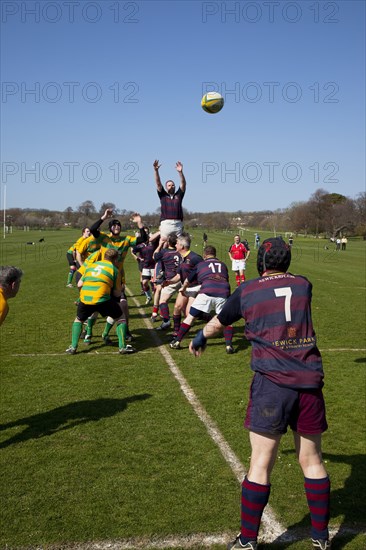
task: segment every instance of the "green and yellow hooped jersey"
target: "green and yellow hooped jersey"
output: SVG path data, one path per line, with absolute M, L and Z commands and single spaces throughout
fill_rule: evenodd
M 80 299 L 82 303 L 92 305 L 106 301 L 111 299 L 111 294 L 113 290 L 120 290 L 120 278 L 118 270 L 110 261 L 99 261 L 85 268 L 85 272 L 82 278 L 83 284 L 80 290 Z
M 94 236 L 91 236 L 87 238 L 82 240 L 77 241 L 77 244 L 76 248 L 79 253 L 84 261 L 92 254 L 101 248 L 101 244 L 98 241 Z

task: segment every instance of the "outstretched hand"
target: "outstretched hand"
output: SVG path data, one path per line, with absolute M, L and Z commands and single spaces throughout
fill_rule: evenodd
M 103 214 L 102 219 L 106 219 L 113 216 L 113 209 L 111 208 L 107 208 L 105 211 L 104 216 Z
M 158 160 L 155 160 L 153 164 L 153 166 L 156 171 L 159 170 L 159 169 L 161 165 Z
M 135 223 L 140 223 L 142 221 L 141 216 L 140 214 L 136 213 L 134 213 L 131 217 L 131 221 Z
M 183 172 L 183 164 L 179 161 L 177 161 L 176 166 L 177 171 L 179 172 Z

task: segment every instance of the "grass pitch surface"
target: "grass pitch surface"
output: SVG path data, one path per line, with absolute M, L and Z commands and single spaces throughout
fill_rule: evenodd
M 12 233 L 0 245 L 0 263 L 17 265 L 25 271 L 19 295 L 9 302 L 10 314 L 0 330 L 1 358 L 0 476 L 1 482 L 0 548 L 223 548 L 239 529 L 240 491 L 237 475 L 188 400 L 171 368 L 176 367 L 201 407 L 243 467 L 248 467 L 250 452 L 247 433 L 242 427 L 251 376 L 249 365 L 250 349 L 243 337 L 243 323 L 235 325 L 234 346 L 237 353 L 227 356 L 222 338 L 211 339 L 205 354 L 197 360 L 187 352 L 189 338 L 183 341 L 183 350 L 170 350 L 166 333 L 158 334 L 148 320 L 151 309 L 144 309 L 144 297 L 140 295 L 137 266 L 128 255 L 126 263 L 130 310 L 130 324 L 138 353 L 131 356 L 119 356 L 116 334 L 112 331 L 114 346 L 104 347 L 100 338 L 104 323 L 101 319 L 95 324 L 93 344 L 87 347 L 81 343 L 76 357 L 63 354 L 68 346 L 78 290 L 66 288 L 67 271 L 66 250 L 78 236 L 78 231 Z M 323 452 L 332 483 L 331 530 L 335 535 L 333 547 L 357 550 L 366 547 L 364 463 L 365 457 L 365 242 L 349 240 L 347 251 L 336 252 L 323 240 L 295 239 L 291 271 L 307 276 L 313 282 L 313 319 L 324 361 L 326 398 L 329 429 L 324 435 Z M 270 504 L 278 524 L 288 529 L 289 541 L 278 540 L 261 548 L 309 549 L 308 535 L 309 521 L 302 476 L 294 455 L 291 433 L 283 437 L 278 458 L 273 474 Z M 235 233 L 209 233 L 209 243 L 217 246 L 218 256 L 229 264 L 227 252 Z M 247 277 L 256 277 L 255 250 L 247 265 Z M 202 251 L 201 233 L 193 232 L 193 251 Z M 197 325 L 191 330 L 192 335 L 203 325 Z

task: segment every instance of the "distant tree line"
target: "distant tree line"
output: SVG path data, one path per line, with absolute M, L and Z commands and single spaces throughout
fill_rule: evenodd
M 294 203 L 283 209 L 247 212 L 243 211 L 225 212 L 220 211 L 205 213 L 184 211 L 185 227 L 201 227 L 206 229 L 231 230 L 238 227 L 250 227 L 265 231 L 270 231 L 275 233 L 284 232 L 291 232 L 295 234 L 323 236 L 329 238 L 341 235 L 366 237 L 366 192 L 360 193 L 354 200 L 338 193 L 330 193 L 323 189 L 318 189 L 307 201 Z M 86 200 L 78 206 L 75 210 L 70 206 L 62 212 L 43 209 L 29 209 L 11 208 L 6 211 L 6 225 L 19 228 L 28 227 L 32 229 L 59 229 L 66 226 L 80 228 L 89 225 L 108 208 L 112 208 L 120 220 L 124 228 L 133 228 L 134 224 L 130 222 L 132 211 L 120 209 L 113 202 L 103 202 L 97 210 L 92 200 Z M 154 212 L 143 214 L 144 221 L 149 227 L 158 228 L 160 208 Z

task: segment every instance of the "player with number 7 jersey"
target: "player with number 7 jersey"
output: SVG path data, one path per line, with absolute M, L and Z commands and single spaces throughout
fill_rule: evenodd
M 316 337 L 313 327 L 311 313 L 312 285 L 305 277 L 281 271 L 277 272 L 264 265 L 260 278 L 249 280 L 238 287 L 228 300 L 224 309 L 219 316 L 220 322 L 225 325 L 230 324 L 242 318 L 245 318 L 245 336 L 252 346 L 251 369 L 264 375 L 277 385 L 297 389 L 308 389 L 321 388 L 323 384 L 323 370 L 321 356 L 317 346 Z
M 291 274 L 288 270 L 291 260 L 291 248 L 280 238 L 265 239 L 258 251 L 257 267 L 260 277 L 241 284 L 229 298 L 220 312 L 195 337 L 190 344 L 190 352 L 197 357 L 206 349 L 207 340 L 241 318 L 245 319 L 245 334 L 252 347 L 250 367 L 254 371 L 244 425 L 250 432 L 251 456 L 249 469 L 241 485 L 240 532 L 227 546 L 227 550 L 238 548 L 256 550 L 259 530 L 263 512 L 269 500 L 271 488 L 271 473 L 276 460 L 282 435 L 290 428 L 293 432 L 296 454 L 304 476 L 304 487 L 310 514 L 312 545 L 314 549 L 331 550 L 328 527 L 330 512 L 330 481 L 322 457 L 321 446 L 322 434 L 327 428 L 326 411 L 322 389 L 324 376 L 321 357 L 317 344 L 311 314 L 312 285 L 305 277 Z

